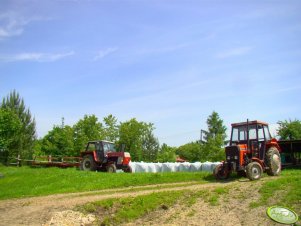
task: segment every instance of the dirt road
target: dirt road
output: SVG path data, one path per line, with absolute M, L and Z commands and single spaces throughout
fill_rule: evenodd
M 277 225 L 266 217 L 265 208 L 261 207 L 253 209 L 249 207 L 250 202 L 259 198 L 258 190 L 263 180 L 254 182 L 244 181 L 236 181 L 228 183 L 210 183 L 206 184 L 186 183 L 166 184 L 138 187 L 133 187 L 122 189 L 114 189 L 102 191 L 86 192 L 63 194 L 29 198 L 0 201 L 0 225 L 91 225 L 95 224 L 95 216 L 91 215 L 86 216 L 73 210 L 76 206 L 97 200 L 143 195 L 155 192 L 183 190 L 192 190 L 194 191 L 214 188 L 220 186 L 231 186 L 230 193 L 220 201 L 218 206 L 212 206 L 200 199 L 193 205 L 189 207 L 185 207 L 178 203 L 173 207 L 166 210 L 160 209 L 126 225 L 253 225 Z M 266 180 L 270 178 L 263 178 Z

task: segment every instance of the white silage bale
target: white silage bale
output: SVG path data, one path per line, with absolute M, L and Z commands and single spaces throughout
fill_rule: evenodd
M 214 169 L 215 169 L 217 165 L 221 164 L 221 162 L 213 162 L 211 166 L 212 171 L 214 171 Z
M 179 170 L 181 172 L 188 172 L 190 168 L 190 163 L 189 163 L 183 162 L 185 163 L 180 163 Z
M 132 173 L 135 173 L 136 171 L 136 163 L 134 162 L 130 162 L 129 165 L 132 169 Z
M 160 172 L 162 172 L 162 163 L 154 163 L 155 168 L 157 173 Z
M 147 172 L 154 173 L 156 173 L 156 169 L 154 163 L 146 163 Z
M 141 173 L 146 172 L 145 168 L 145 164 L 142 162 L 137 162 L 136 165 L 136 171 L 137 173 Z
M 178 172 L 179 171 L 179 167 L 180 163 L 171 163 L 171 172 Z
M 190 167 L 189 171 L 191 172 L 194 172 L 201 171 L 201 169 L 202 163 L 198 162 L 194 162 L 196 163 L 192 163 L 191 162 Z
M 170 163 L 162 163 L 162 172 L 172 172 L 172 169 Z
M 212 171 L 211 167 L 212 163 L 210 162 L 204 162 L 203 164 L 202 162 L 201 169 L 202 171 L 211 172 Z

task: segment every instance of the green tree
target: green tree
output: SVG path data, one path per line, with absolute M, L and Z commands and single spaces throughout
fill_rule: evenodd
M 176 153 L 177 154 L 182 158 L 190 162 L 193 162 L 200 161 L 202 149 L 201 145 L 197 142 L 191 142 L 177 148 Z
M 201 153 L 200 158 L 202 162 L 207 161 L 211 161 L 215 162 L 216 161 L 220 161 L 224 160 L 225 156 L 225 153 L 223 145 L 224 145 L 224 140 L 222 135 L 218 134 L 215 138 L 209 138 L 206 143 L 202 144 L 201 147 L 202 152 Z
M 46 155 L 63 156 L 76 156 L 80 153 L 74 151 L 73 135 L 74 134 L 73 129 L 73 128 L 69 126 L 65 126 L 63 129 L 61 126 L 54 126 L 52 130 L 48 132 L 48 134 L 43 138 L 41 146 L 41 152 L 45 153 Z
M 74 131 L 74 148 L 79 152 L 85 149 L 87 142 L 93 140 L 100 140 L 105 138 L 105 134 L 104 129 L 102 123 L 98 122 L 98 118 L 94 115 L 86 116 L 85 114 L 84 119 L 80 119 L 73 127 Z
M 34 143 L 36 138 L 36 127 L 35 120 L 36 119 L 32 118 L 30 110 L 25 106 L 24 101 L 16 91 L 15 90 L 9 94 L 6 98 L 3 98 L 1 106 L 2 109 L 9 109 L 15 113 L 19 119 L 21 123 L 21 128 L 17 138 L 15 139 L 19 140 L 14 142 L 19 145 L 16 147 L 19 151 L 17 152 L 24 158 L 32 158 L 33 150 Z
M 160 162 L 175 162 L 176 160 L 176 149 L 175 147 L 171 147 L 164 143 L 163 143 L 159 150 L 158 154 L 157 155 L 157 161 Z
M 119 130 L 117 123 L 117 118 L 110 114 L 111 115 L 109 115 L 103 119 L 104 123 L 104 133 L 105 139 L 109 141 L 116 142 L 118 140 L 118 136 Z
M 126 151 L 130 152 L 133 161 L 141 161 L 143 160 L 143 156 L 145 156 L 143 150 L 146 151 L 143 147 L 147 147 L 148 144 L 145 143 L 146 138 L 148 133 L 153 131 L 154 129 L 153 124 L 151 123 L 140 122 L 138 121 L 134 118 L 130 120 L 125 122 L 121 122 L 119 126 L 119 145 L 124 144 L 125 144 L 126 148 Z
M 289 120 L 279 121 L 278 123 L 279 125 L 278 134 L 282 140 L 290 140 L 301 139 L 301 121 L 296 119 L 294 120 Z
M 20 150 L 20 141 L 21 143 L 19 136 L 20 135 L 22 126 L 20 121 L 18 117 L 14 112 L 9 109 L 4 109 L 0 108 L 0 162 L 7 163 L 9 158 L 15 157 L 19 154 Z
M 142 146 L 143 150 L 143 160 L 149 162 L 154 162 L 157 158 L 158 151 L 160 146 L 159 143 L 158 139 L 154 136 L 153 131 L 153 127 L 151 126 L 149 126 L 146 130 L 144 135 L 143 138 Z
M 226 138 L 226 130 L 227 130 L 226 126 L 223 125 L 223 120 L 221 119 L 220 118 L 218 113 L 214 111 L 213 111 L 211 115 L 208 117 L 207 122 L 208 129 L 209 130 L 205 131 L 205 140 L 207 141 L 211 138 L 215 139 L 215 137 L 219 136 L 223 136 L 221 137 L 224 141 Z
M 202 151 L 200 156 L 200 160 L 203 161 L 220 161 L 225 158 L 224 157 L 224 146 L 226 142 L 225 140 L 227 136 L 226 135 L 226 126 L 223 125 L 223 121 L 219 116 L 217 112 L 213 111 L 211 115 L 208 117 L 207 122 L 208 129 L 205 133 L 205 143 L 201 145 L 201 149 Z

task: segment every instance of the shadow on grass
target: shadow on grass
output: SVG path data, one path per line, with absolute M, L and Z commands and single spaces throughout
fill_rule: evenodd
M 206 175 L 203 179 L 208 182 L 213 183 L 218 183 L 222 184 L 231 183 L 236 181 L 241 182 L 247 182 L 251 181 L 247 178 L 242 176 L 237 175 L 236 173 L 232 173 L 229 178 L 222 180 L 217 180 L 214 176 L 213 174 Z

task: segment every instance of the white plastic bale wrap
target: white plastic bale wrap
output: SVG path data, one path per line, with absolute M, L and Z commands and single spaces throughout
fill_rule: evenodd
M 202 163 L 201 171 L 212 172 L 214 171 L 212 170 L 214 170 L 216 166 L 220 164 L 220 162 L 206 162 Z
M 201 169 L 202 163 L 200 162 L 194 162 L 196 163 L 192 163 L 191 162 L 190 167 L 189 171 L 191 172 L 194 172 L 201 171 Z
M 154 165 L 157 173 L 158 172 L 162 172 L 162 163 L 154 163 Z
M 196 172 L 200 171 L 213 172 L 214 168 L 221 162 L 205 162 L 203 163 L 199 162 L 191 163 L 187 162 L 181 163 L 169 163 L 171 162 L 163 163 L 155 163 L 135 162 L 130 162 L 130 165 L 133 173 L 150 173 L 171 172 Z
M 177 171 L 182 172 L 189 172 L 190 171 L 190 167 L 191 163 L 185 162 L 184 163 L 180 163 L 179 168 L 179 170 Z

